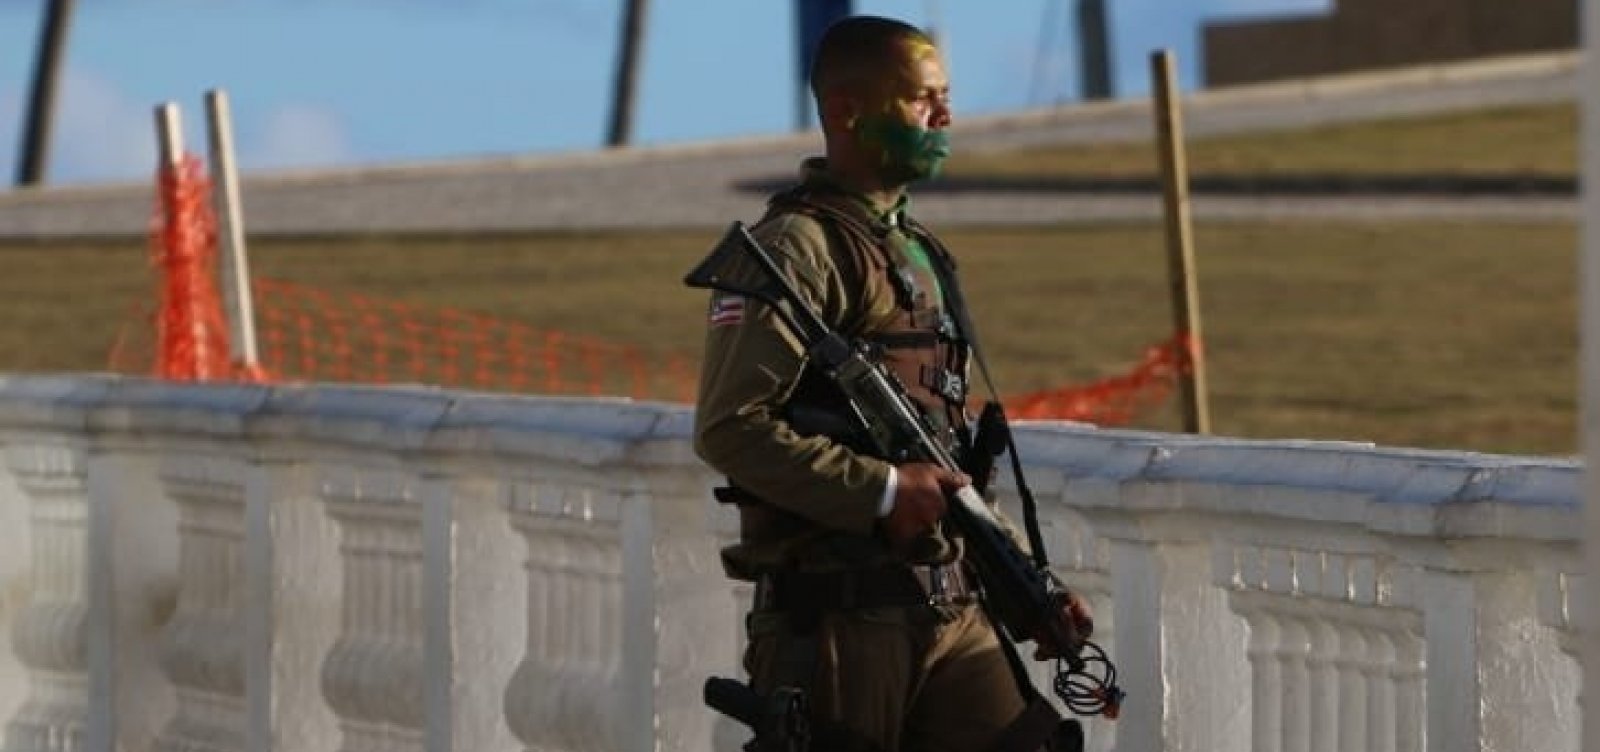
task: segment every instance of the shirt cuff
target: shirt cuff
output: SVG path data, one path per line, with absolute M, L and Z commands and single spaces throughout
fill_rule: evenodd
M 880 499 L 876 514 L 876 518 L 886 518 L 891 512 L 894 506 L 894 499 L 898 481 L 897 469 L 890 464 L 883 493 Z

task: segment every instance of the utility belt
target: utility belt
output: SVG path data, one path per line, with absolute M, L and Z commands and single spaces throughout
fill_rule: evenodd
M 896 566 L 822 573 L 807 573 L 788 571 L 761 575 L 756 582 L 753 607 L 757 611 L 777 611 L 807 616 L 872 608 L 921 605 L 940 606 L 972 604 L 977 601 L 978 591 L 976 582 L 959 562 L 951 564 Z

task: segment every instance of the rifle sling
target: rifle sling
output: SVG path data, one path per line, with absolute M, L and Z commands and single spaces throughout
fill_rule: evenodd
M 929 256 L 933 261 L 933 267 L 943 286 L 945 296 L 979 371 L 991 398 L 998 407 L 1001 403 L 995 384 L 980 347 L 975 326 L 970 316 L 954 269 L 953 258 L 941 243 L 917 223 L 907 218 L 909 225 L 919 238 L 932 246 Z M 1035 564 L 1040 570 L 1048 570 L 1049 564 L 1037 518 L 1037 505 L 1024 476 L 1012 433 L 1009 429 L 1005 431 L 1007 449 L 1023 508 L 1024 525 Z M 1001 405 L 1000 412 L 1003 425 L 1008 423 Z

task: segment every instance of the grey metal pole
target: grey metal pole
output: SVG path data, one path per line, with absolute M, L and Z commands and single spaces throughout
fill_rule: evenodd
M 19 187 L 40 185 L 44 182 L 51 136 L 54 105 L 59 79 L 60 64 L 64 51 L 74 0 L 50 0 L 42 23 L 37 57 L 23 135 L 21 140 L 15 185 Z
M 622 147 L 631 144 L 639 64 L 641 57 L 648 5 L 648 0 L 627 0 L 623 16 L 621 45 L 616 72 L 610 127 L 607 142 L 610 147 Z
M 1077 0 L 1077 19 L 1082 85 L 1082 98 L 1088 100 L 1108 99 L 1114 96 L 1114 91 L 1111 70 L 1109 22 L 1105 0 Z

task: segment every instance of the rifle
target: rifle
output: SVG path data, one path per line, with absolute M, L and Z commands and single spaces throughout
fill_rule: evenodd
M 685 285 L 753 298 L 767 305 L 805 348 L 808 360 L 839 387 L 849 402 L 853 420 L 883 458 L 895 464 L 913 461 L 931 462 L 947 470 L 965 472 L 949 449 L 936 439 L 924 415 L 892 372 L 870 358 L 865 343 L 849 341 L 831 328 L 801 297 L 771 255 L 740 222 L 735 222 L 712 252 L 685 276 Z M 1005 639 L 1048 640 L 1061 652 L 1053 689 L 1077 713 L 1116 716 L 1124 693 L 1115 684 L 1115 668 L 1098 645 L 1066 632 L 1057 615 L 1067 595 L 1064 588 L 1017 547 L 978 492 L 969 485 L 950 496 L 945 519 L 962 535 L 982 589 L 984 602 Z M 1091 661 L 1103 667 L 1103 676 L 1089 675 L 1083 650 L 1091 651 Z M 758 274 L 752 281 L 739 262 L 745 259 L 755 262 Z

